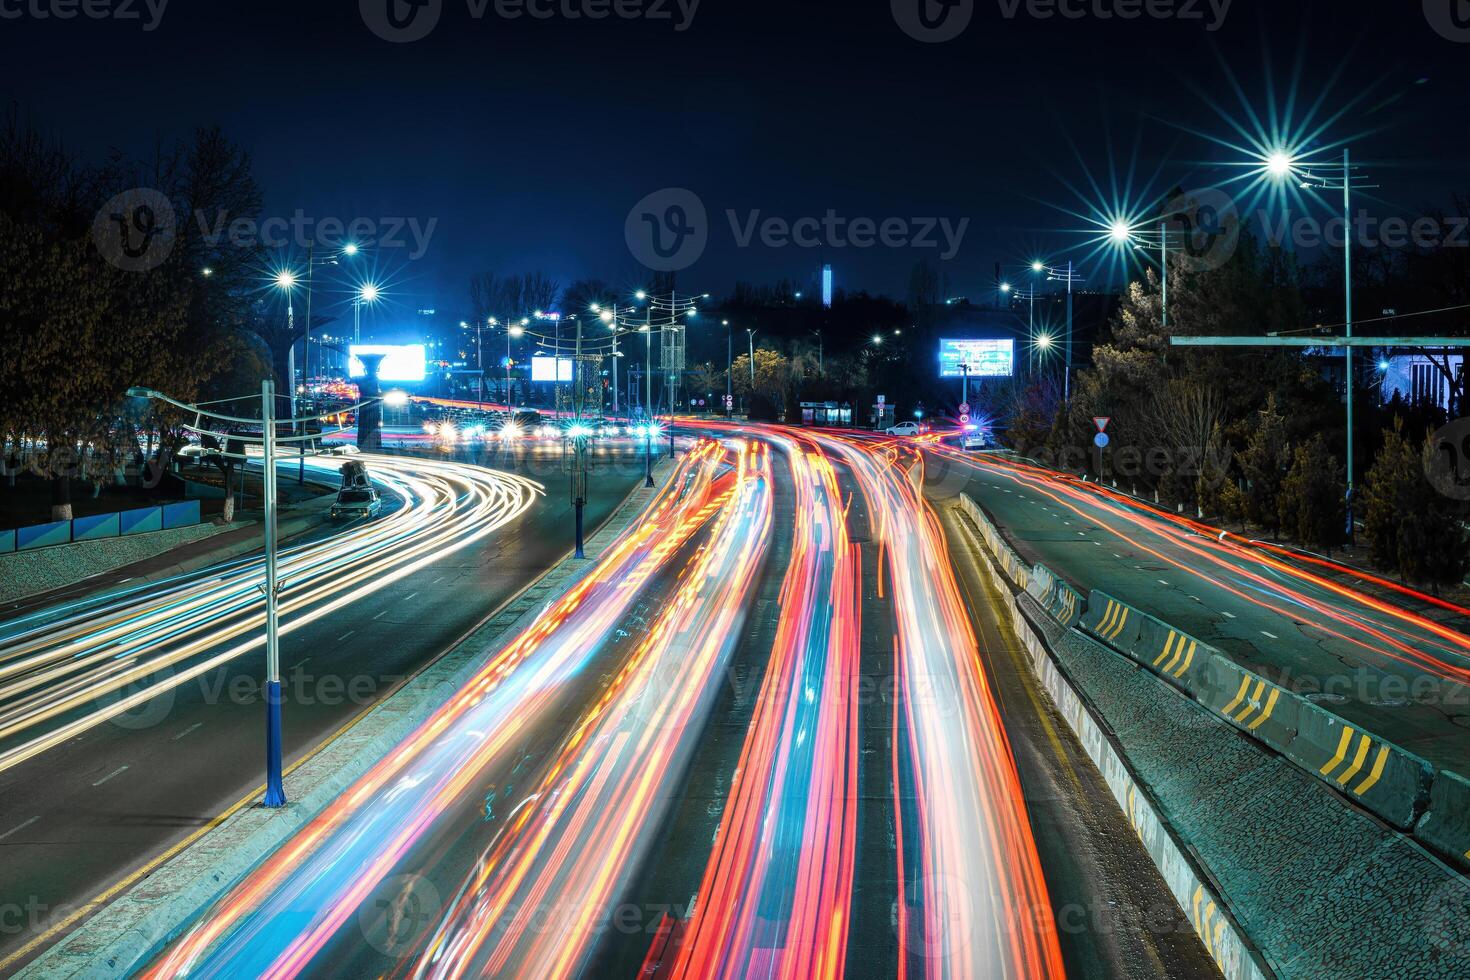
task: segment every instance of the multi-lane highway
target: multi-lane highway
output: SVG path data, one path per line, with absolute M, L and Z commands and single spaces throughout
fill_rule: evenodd
M 1139 502 L 1109 488 L 1082 482 L 1008 457 L 964 454 L 937 445 L 927 450 L 930 493 L 942 500 L 965 490 L 988 511 L 1026 560 L 1043 562 L 1085 593 L 1095 588 L 1146 611 L 1206 642 L 1267 677 L 1324 704 L 1358 726 L 1379 733 L 1439 766 L 1461 768 L 1470 750 L 1470 636 L 1465 631 L 1470 611 L 1440 598 L 1263 541 L 1247 541 Z
M 720 429 L 691 449 L 644 519 L 605 552 L 595 570 L 484 663 L 476 677 L 297 836 L 233 888 L 148 966 L 149 976 L 269 976 L 1055 976 L 1114 971 L 1207 976 L 1213 968 L 1188 930 L 1059 929 L 1058 908 L 1173 907 L 1123 823 L 1091 815 L 1105 796 L 1099 780 L 1075 778 L 1081 752 L 1069 751 L 1036 693 L 1019 702 L 1009 637 L 984 596 L 954 574 L 940 521 L 925 507 L 914 476 L 918 455 L 894 444 L 760 428 Z M 1024 779 L 1010 737 L 1043 733 L 1053 747 Z M 1085 859 L 1036 837 L 1041 826 L 1070 842 L 1087 832 L 1117 836 L 1078 842 L 1104 855 Z
M 253 796 L 263 772 L 262 567 L 257 554 L 160 583 L 110 590 L 0 623 L 0 847 L 5 855 L 0 880 L 9 913 L 0 934 L 0 961 L 7 972 L 177 847 Z M 496 454 L 480 466 L 446 458 L 367 457 L 387 506 L 378 520 L 322 528 L 291 542 L 282 552 L 282 654 L 286 763 L 297 764 L 441 653 L 571 548 L 573 522 L 565 481 L 558 460 Z M 627 459 L 603 458 L 587 504 L 589 528 L 598 525 L 642 476 L 631 453 Z

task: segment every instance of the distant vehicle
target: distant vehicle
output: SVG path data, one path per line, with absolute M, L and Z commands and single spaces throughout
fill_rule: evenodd
M 326 455 L 347 456 L 358 455 L 360 451 L 357 446 L 350 444 L 339 444 L 325 447 L 323 451 Z
M 887 434 L 895 436 L 917 436 L 923 433 L 923 429 L 917 422 L 903 422 L 886 429 Z
M 341 490 L 358 489 L 371 489 L 371 483 L 366 464 L 359 460 L 348 460 L 341 468 Z
M 986 449 L 989 445 L 989 439 L 985 430 L 977 428 L 964 431 L 960 441 L 962 450 Z
M 332 519 L 355 518 L 371 519 L 379 515 L 382 508 L 381 498 L 376 489 L 370 488 L 345 488 L 340 491 L 336 500 L 331 509 Z

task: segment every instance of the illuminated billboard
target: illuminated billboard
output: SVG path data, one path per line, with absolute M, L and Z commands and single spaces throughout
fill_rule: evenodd
M 349 350 L 350 356 L 350 378 L 363 378 L 366 374 L 366 368 L 359 359 L 359 355 L 383 355 L 378 377 L 383 382 L 417 382 L 425 380 L 427 373 L 425 347 L 421 345 L 389 346 L 385 345 L 352 345 Z
M 993 377 L 1011 377 L 1014 372 L 1014 340 L 978 339 L 941 339 L 939 355 L 941 377 L 958 379 L 966 376 L 974 378 Z
M 570 359 L 560 359 L 552 357 L 539 356 L 531 358 L 532 374 L 532 381 L 543 383 L 570 383 L 573 379 L 573 369 L 574 361 Z

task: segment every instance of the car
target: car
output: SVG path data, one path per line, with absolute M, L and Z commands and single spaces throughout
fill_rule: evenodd
M 917 422 L 902 422 L 887 429 L 887 434 L 895 436 L 917 436 L 923 433 L 923 429 Z
M 336 519 L 356 519 L 361 518 L 370 519 L 379 515 L 382 508 L 382 500 L 377 490 L 373 488 L 347 487 L 340 490 L 331 510 L 331 518 Z

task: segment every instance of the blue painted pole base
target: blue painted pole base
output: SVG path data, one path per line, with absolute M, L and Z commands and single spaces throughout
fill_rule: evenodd
M 266 686 L 267 726 L 266 738 L 267 768 L 267 782 L 263 805 L 269 808 L 279 808 L 287 803 L 283 785 L 282 761 L 281 685 L 279 681 L 269 681 Z
M 575 503 L 576 542 L 575 555 L 576 559 L 584 559 L 584 501 L 579 498 Z

